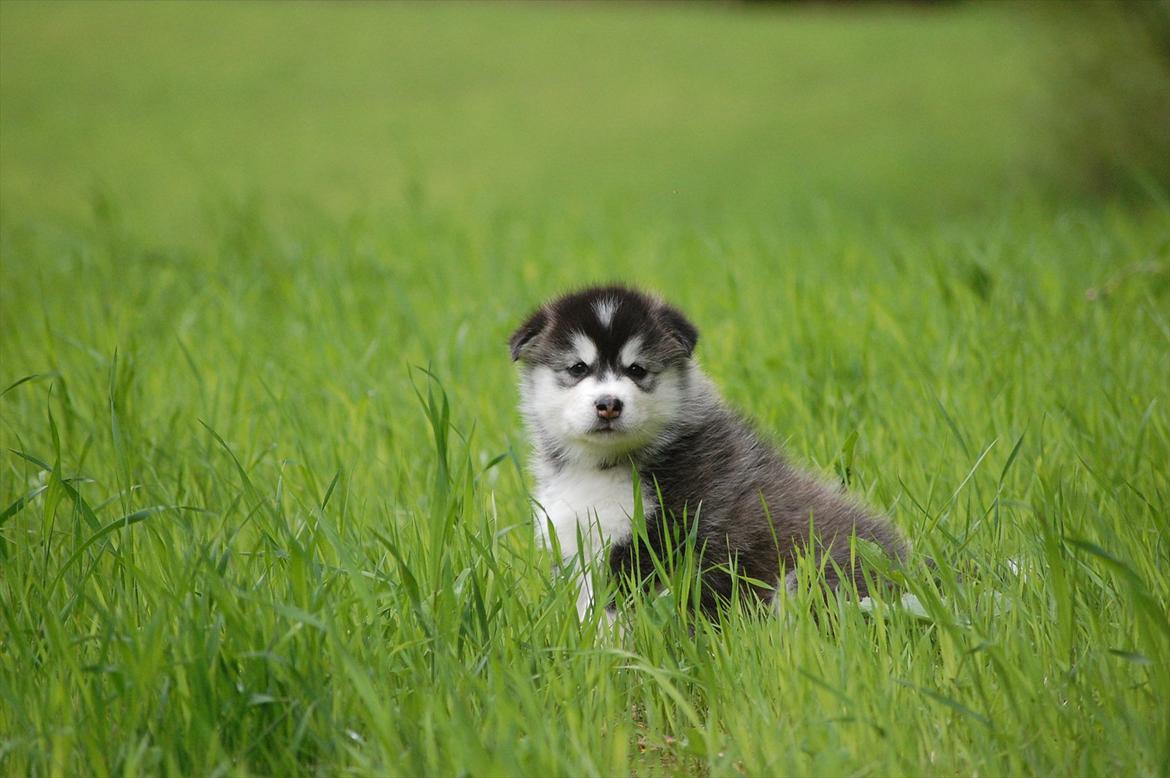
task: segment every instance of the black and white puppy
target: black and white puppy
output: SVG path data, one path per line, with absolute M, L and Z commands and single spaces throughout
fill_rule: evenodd
M 735 573 L 762 583 L 744 587 L 766 603 L 780 584 L 793 587 L 796 557 L 807 552 L 823 557 L 826 585 L 836 587 L 840 570 L 865 594 L 865 580 L 851 556 L 850 535 L 875 543 L 896 560 L 905 557 L 906 545 L 889 523 L 860 507 L 841 491 L 792 466 L 725 404 L 693 358 L 699 332 L 681 312 L 651 295 L 611 285 L 571 293 L 542 305 L 515 331 L 510 340 L 511 358 L 520 363 L 521 410 L 533 442 L 537 537 L 549 547 L 554 535 L 564 563 L 577 565 L 580 587 L 578 610 L 583 617 L 593 600 L 589 576 L 581 569 L 606 555 L 610 571 L 621 579 L 649 580 L 653 556 L 635 545 L 631 519 L 635 511 L 634 478 L 639 479 L 646 525 L 644 540 L 661 559 L 669 538 L 685 537 L 692 529 L 702 573 L 701 608 L 710 614 L 731 596 Z M 696 525 L 679 529 L 684 517 Z

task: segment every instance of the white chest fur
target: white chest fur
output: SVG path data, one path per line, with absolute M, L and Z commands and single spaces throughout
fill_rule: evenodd
M 546 547 L 552 547 L 550 531 L 554 533 L 564 561 L 572 560 L 581 550 L 583 560 L 587 563 L 595 559 L 608 544 L 628 539 L 632 532 L 631 518 L 635 512 L 634 489 L 631 470 L 620 466 L 602 470 L 588 467 L 569 467 L 557 471 L 539 474 L 536 495 L 535 517 L 537 538 Z M 653 507 L 643 500 L 643 509 L 649 511 Z

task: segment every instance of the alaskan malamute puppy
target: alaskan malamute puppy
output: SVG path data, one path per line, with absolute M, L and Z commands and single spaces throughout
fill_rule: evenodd
M 734 573 L 761 582 L 740 588 L 768 603 L 787 572 L 786 586 L 793 586 L 796 555 L 810 552 L 823 562 L 826 585 L 836 587 L 840 570 L 865 594 L 865 583 L 850 548 L 850 535 L 874 542 L 895 559 L 903 558 L 907 547 L 891 525 L 812 475 L 795 468 L 723 402 L 714 386 L 692 358 L 699 332 L 681 312 L 655 297 L 620 286 L 588 288 L 550 301 L 533 313 L 510 337 L 511 358 L 520 363 L 521 409 L 533 442 L 537 536 L 545 545 L 559 547 L 563 563 L 576 565 L 581 589 L 577 606 L 582 617 L 594 599 L 584 567 L 605 557 L 612 575 L 648 581 L 653 571 L 651 554 L 635 545 L 632 523 L 637 477 L 646 524 L 645 540 L 661 560 L 668 538 L 686 538 L 692 529 L 702 577 L 700 608 L 712 614 L 731 596 Z

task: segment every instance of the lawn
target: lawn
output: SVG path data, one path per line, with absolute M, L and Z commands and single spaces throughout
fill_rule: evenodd
M 496 5 L 5 3 L 0 8 L 0 767 L 2 775 L 781 775 L 1166 775 L 1170 769 L 1170 203 L 1165 176 L 1129 158 L 1104 180 L 1088 155 L 1135 149 L 1059 101 L 1064 32 L 1035 6 Z M 550 294 L 599 279 L 653 287 L 687 311 L 701 331 L 697 356 L 731 402 L 788 452 L 888 513 L 918 549 L 903 581 L 926 615 L 799 593 L 779 617 L 730 612 L 719 626 L 696 621 L 669 596 L 638 604 L 623 635 L 577 619 L 573 591 L 552 576 L 529 526 L 525 449 L 506 337 L 526 312 Z M 1137 44 L 1126 47 L 1156 106 L 1170 103 L 1170 72 L 1142 70 Z

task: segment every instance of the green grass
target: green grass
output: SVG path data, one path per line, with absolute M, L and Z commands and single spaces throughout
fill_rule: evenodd
M 1071 188 L 1078 172 L 1052 169 L 1034 98 L 1046 89 L 1043 21 L 1010 7 L 748 9 L 692 6 L 27 5 L 3 3 L 0 21 L 0 774 L 128 774 L 750 774 L 1166 775 L 1170 770 L 1170 580 L 1170 219 L 1165 191 L 1135 171 L 1139 195 L 1120 199 Z M 937 584 L 915 566 L 907 583 L 930 617 L 799 597 L 782 617 L 694 625 L 667 599 L 639 604 L 623 637 L 577 621 L 573 596 L 533 544 L 507 335 L 528 307 L 566 287 L 604 278 L 651 286 L 680 304 L 701 328 L 698 356 L 731 401 L 805 464 L 849 477 L 851 489 L 890 514 L 920 550 L 944 562 Z

